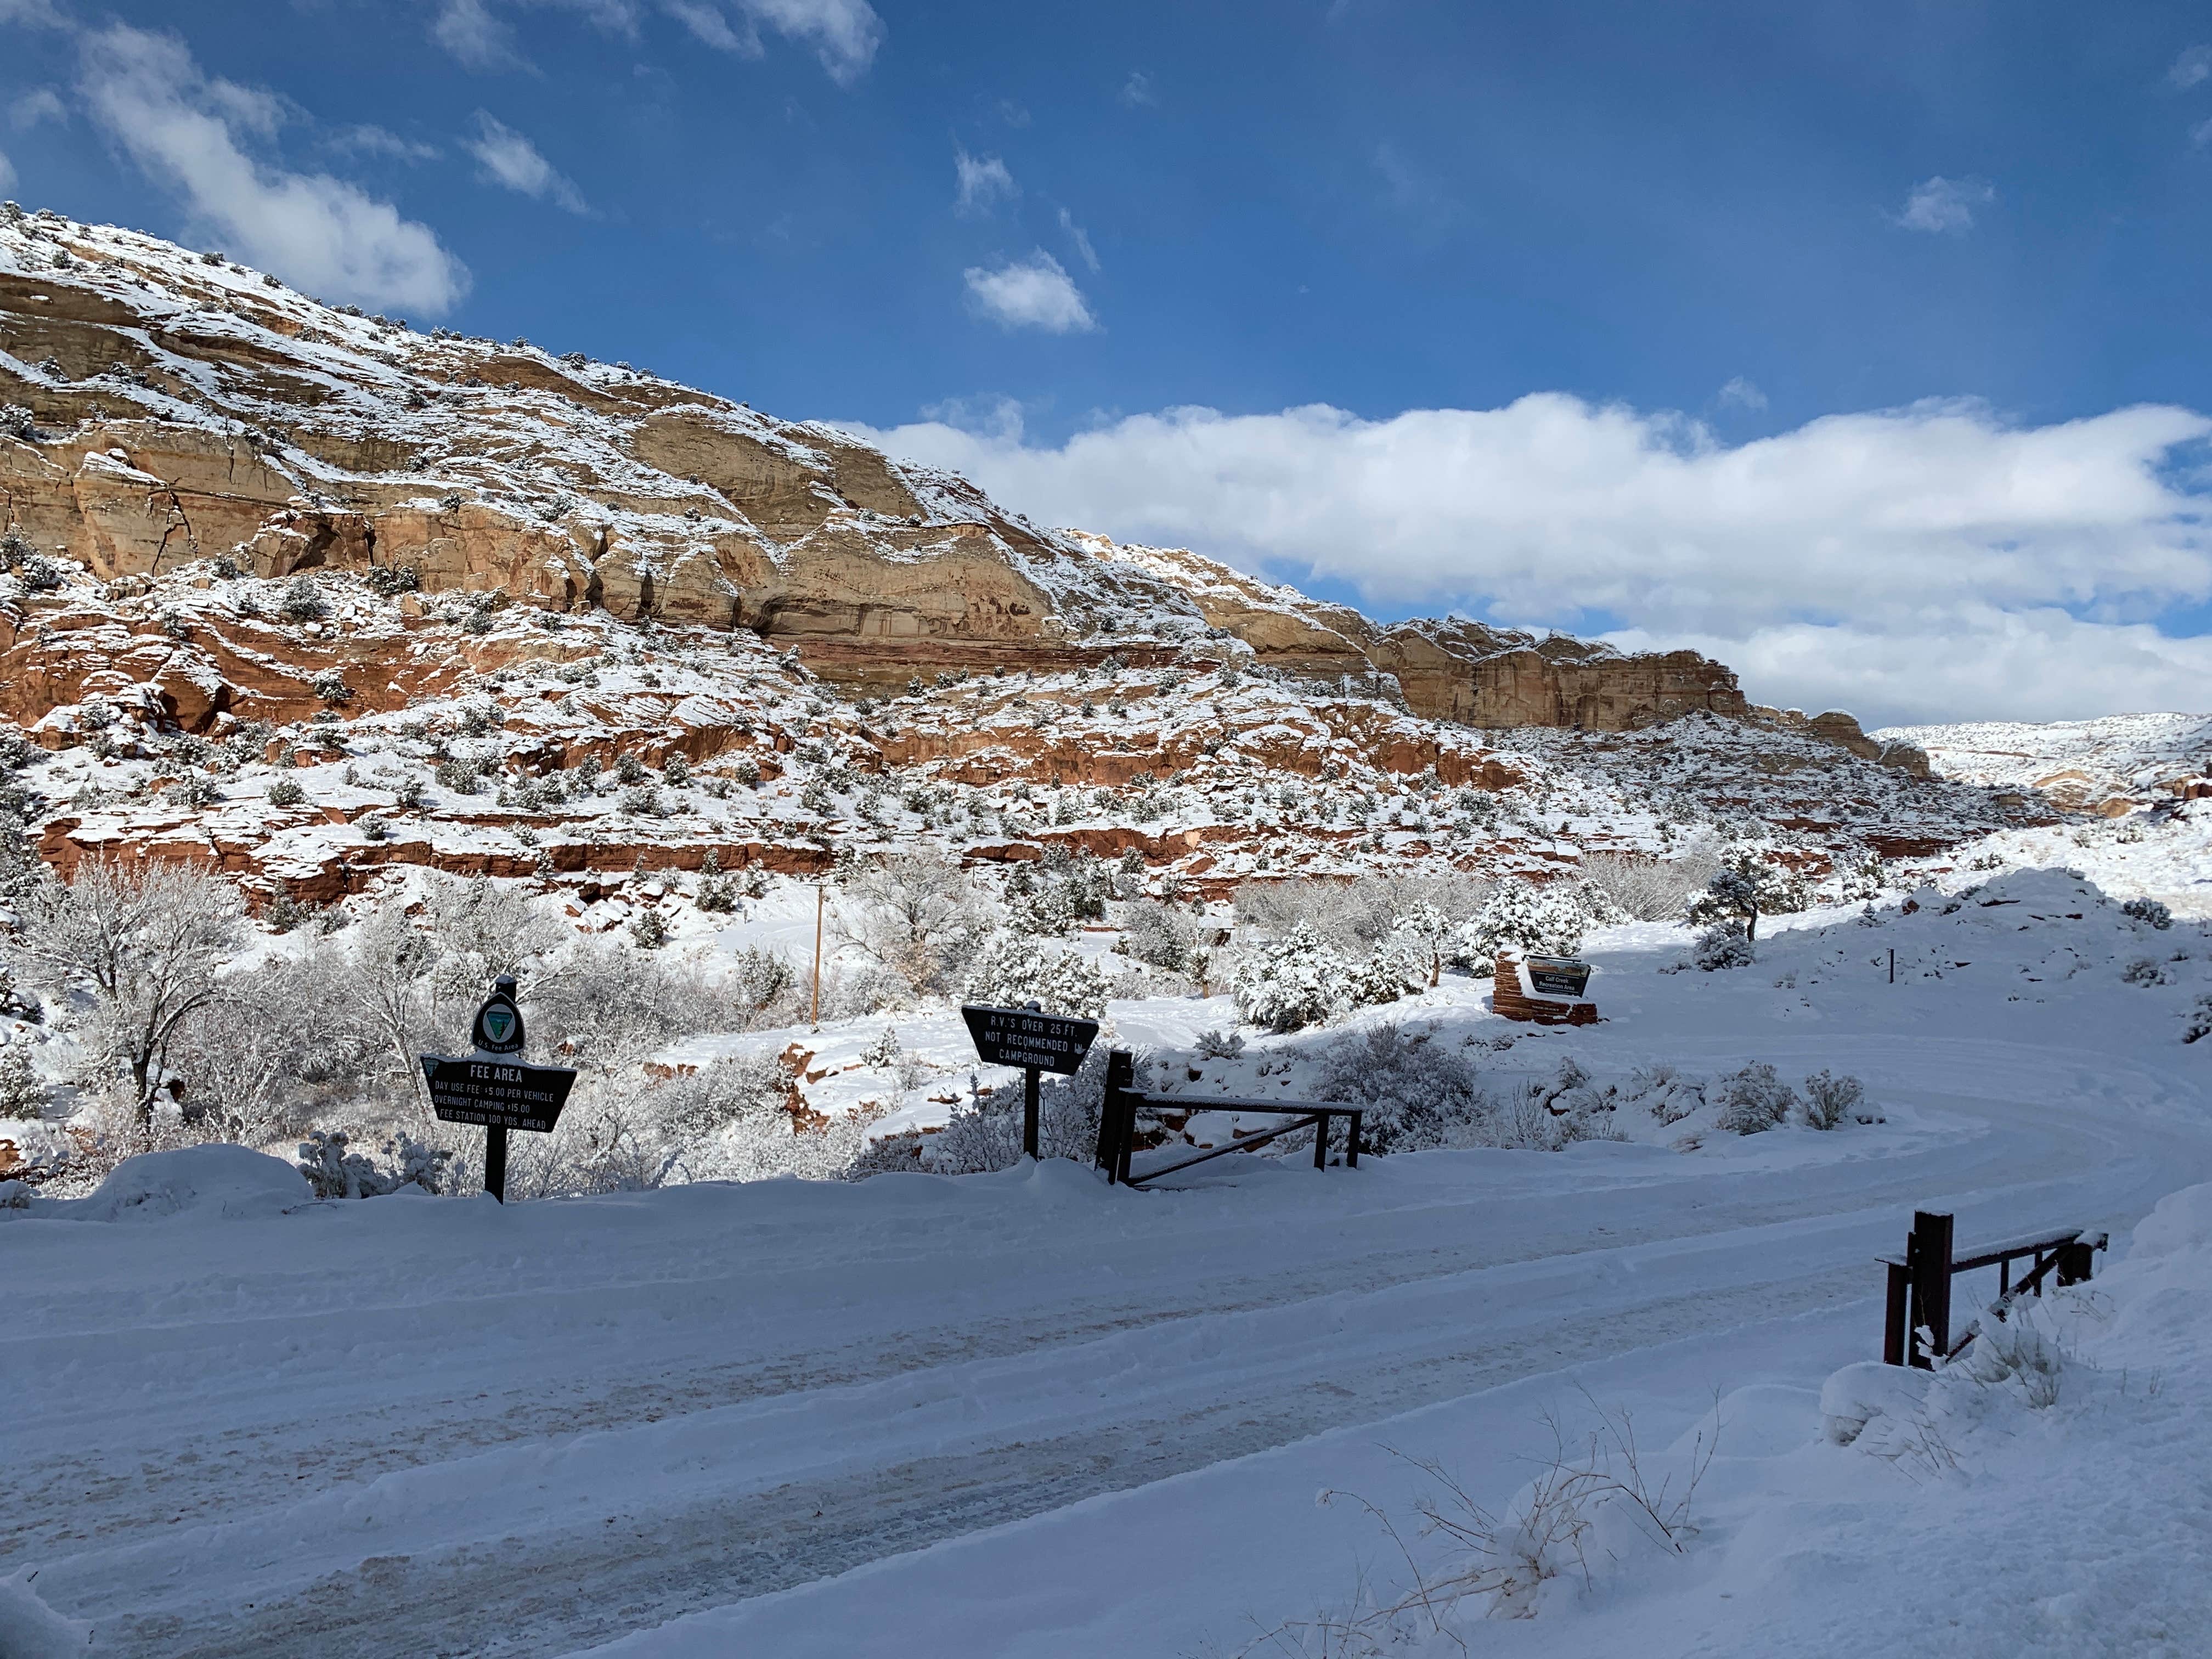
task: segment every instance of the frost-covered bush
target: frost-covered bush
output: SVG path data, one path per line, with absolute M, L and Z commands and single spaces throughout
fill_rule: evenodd
M 339 669 L 332 668 L 319 672 L 313 678 L 311 688 L 317 697 L 327 705 L 340 705 L 350 701 L 354 694 Z
M 986 940 L 975 955 L 965 983 L 964 1000 L 973 1003 L 1018 1007 L 1035 1000 L 1044 1012 L 1092 1018 L 1103 1017 L 1110 990 L 1107 975 L 1097 965 L 1073 951 L 1002 930 Z
M 817 1179 L 839 1173 L 842 1164 L 819 1168 L 823 1140 L 803 1133 L 792 1115 L 794 1078 L 783 1055 L 757 1052 L 726 1058 L 696 1071 L 659 1079 L 629 1068 L 597 1079 L 572 1103 L 551 1135 L 526 1137 L 511 1152 L 510 1189 L 526 1196 L 647 1189 L 710 1177 L 745 1179 L 781 1173 L 811 1174 Z M 848 1162 L 859 1146 L 855 1136 L 843 1155 Z
M 978 940 L 990 925 L 989 908 L 956 861 L 932 849 L 893 854 L 858 870 L 848 878 L 836 921 L 839 939 L 918 992 L 945 992 L 958 983 Z
M 1724 1132 L 1747 1135 L 1769 1130 L 1784 1123 L 1799 1103 L 1796 1093 L 1781 1080 L 1771 1064 L 1752 1061 L 1737 1072 L 1716 1080 L 1718 1108 L 1715 1127 Z
M 2172 976 L 2166 965 L 2152 958 L 2143 957 L 2131 961 L 2122 969 L 2120 976 L 2124 983 L 2145 987 L 2155 987 L 2171 982 Z
M 1490 1105 L 1464 1049 L 1443 1043 L 1429 1032 L 1410 1032 L 1390 1021 L 1338 1038 L 1322 1054 L 1318 1088 L 1322 1098 L 1364 1104 L 1368 1109 L 1362 1121 L 1363 1148 L 1382 1153 L 1486 1143 Z
M 1702 933 L 1693 945 L 1690 961 L 1697 968 L 1706 972 L 1746 967 L 1755 961 L 1755 951 L 1744 925 L 1733 921 L 1715 922 Z
M 1704 1085 L 1700 1079 L 1684 1077 L 1674 1066 L 1662 1063 L 1638 1068 L 1630 1074 L 1627 1097 L 1643 1103 L 1662 1127 L 1680 1121 L 1706 1103 Z
M 1195 1041 L 1194 1052 L 1200 1059 L 1234 1059 L 1241 1056 L 1245 1048 L 1245 1040 L 1241 1035 L 1234 1034 L 1224 1035 L 1218 1030 L 1209 1029 L 1200 1033 Z
M 1587 918 L 1576 894 L 1564 884 L 1540 887 L 1527 882 L 1506 881 L 1495 888 L 1479 916 L 1460 927 L 1454 936 L 1453 955 L 1480 975 L 1489 969 L 1501 949 L 1527 954 L 1571 956 L 1580 946 Z
M 1024 1109 L 1020 1089 L 1000 1089 L 986 1097 L 973 1097 L 957 1105 L 941 1133 L 919 1139 L 921 1165 L 942 1174 L 976 1173 L 1012 1167 L 1021 1157 Z M 1103 1044 L 1092 1047 L 1081 1068 L 1070 1078 L 1042 1080 L 1039 1091 L 1039 1155 L 1089 1163 L 1095 1155 L 1103 1097 L 1107 1049 Z
M 1864 1102 L 1863 1083 L 1853 1076 L 1835 1077 L 1825 1069 L 1809 1075 L 1804 1082 L 1804 1117 L 1809 1127 L 1826 1132 L 1838 1127 L 1858 1112 Z
M 1378 944 L 1364 960 L 1353 965 L 1346 975 L 1345 986 L 1351 1002 L 1362 1006 L 1394 1002 L 1426 982 L 1432 959 L 1425 943 L 1414 936 L 1394 933 Z
M 1195 927 L 1188 913 L 1179 908 L 1152 900 L 1137 900 L 1126 904 L 1121 915 L 1123 934 L 1115 949 L 1139 961 L 1178 973 L 1188 966 L 1196 936 Z
M 1350 883 L 1322 880 L 1248 881 L 1240 885 L 1232 901 L 1238 922 L 1270 939 L 1283 939 L 1302 922 L 1311 927 L 1322 941 L 1350 959 L 1364 956 L 1405 921 L 1418 933 L 1434 929 L 1433 916 L 1443 919 L 1438 939 L 1477 913 L 1492 890 L 1487 882 L 1459 872 L 1440 876 L 1366 876 Z
M 2132 921 L 2146 925 L 2155 930 L 2164 931 L 2171 927 L 2172 921 L 2171 909 L 2162 902 L 2146 897 L 2137 897 L 2125 902 L 2121 907 L 2122 913 Z
M 1272 1030 L 1286 1032 L 1327 1021 L 1352 1001 L 1349 967 L 1341 956 L 1321 939 L 1312 925 L 1301 921 L 1285 939 L 1249 951 L 1237 965 L 1230 989 L 1241 1019 Z
M 1583 855 L 1583 880 L 1603 893 L 1627 918 L 1649 921 L 1680 921 L 1693 896 L 1703 888 L 1713 872 L 1711 860 L 1696 856 L 1664 860 L 1622 854 L 1593 853 Z
M 2183 1042 L 2192 1043 L 2212 1033 L 2212 994 L 2199 997 L 2185 1021 L 2182 1039 Z
M 312 1131 L 298 1148 L 297 1166 L 317 1197 L 324 1199 L 354 1199 L 386 1195 L 411 1183 L 434 1195 L 452 1191 L 455 1180 L 453 1152 L 422 1143 L 403 1131 L 382 1148 L 392 1164 L 382 1167 L 368 1157 L 350 1151 L 350 1136 L 344 1130 Z
M 295 806 L 304 803 L 307 798 L 303 787 L 294 779 L 285 778 L 272 782 L 266 790 L 266 798 L 270 805 L 281 807 Z
M 18 1042 L 0 1047 L 0 1118 L 33 1121 L 42 1118 L 47 1100 L 47 1090 L 36 1074 L 27 1047 Z

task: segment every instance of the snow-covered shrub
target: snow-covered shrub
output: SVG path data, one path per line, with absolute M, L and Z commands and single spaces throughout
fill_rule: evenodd
M 1416 936 L 1395 933 L 1379 943 L 1364 961 L 1352 965 L 1346 977 L 1346 988 L 1351 1001 L 1358 1006 L 1377 1005 L 1397 1000 L 1426 982 L 1431 963 L 1429 951 Z
M 2058 1341 L 2041 1328 L 2037 1310 L 2027 1302 L 1994 1305 L 1971 1322 L 1972 1340 L 1961 1355 L 1943 1370 L 1943 1376 L 1963 1375 L 1984 1388 L 1997 1388 L 2008 1382 L 2018 1382 L 2026 1404 L 2032 1409 L 2047 1409 L 2058 1403 L 2072 1358 Z
M 2137 897 L 2125 902 L 2121 907 L 2122 913 L 2132 921 L 2146 925 L 2155 930 L 2164 931 L 2171 927 L 2173 920 L 2169 907 L 2160 902 L 2146 897 Z
M 300 622 L 319 620 L 327 615 L 329 608 L 319 586 L 312 578 L 303 574 L 295 578 L 285 589 L 279 604 L 280 614 L 288 620 Z
M 1706 1103 L 1704 1085 L 1700 1079 L 1683 1077 L 1674 1066 L 1662 1063 L 1638 1068 L 1631 1073 L 1627 1097 L 1644 1103 L 1654 1118 L 1663 1127 L 1680 1121 Z
M 1103 1016 L 1109 991 L 1107 975 L 1097 965 L 1073 951 L 1005 930 L 993 934 L 975 953 L 965 985 L 965 1000 L 972 1003 L 1018 1007 L 1035 1000 L 1044 1012 L 1095 1018 Z
M 1368 1109 L 1361 1124 L 1363 1149 L 1383 1153 L 1482 1143 L 1490 1105 L 1464 1049 L 1439 1042 L 1431 1032 L 1409 1032 L 1395 1022 L 1385 1022 L 1337 1039 L 1322 1053 L 1318 1089 L 1322 1098 L 1363 1104 Z
M 1351 1002 L 1350 969 L 1340 954 L 1322 942 L 1312 925 L 1301 921 L 1285 939 L 1249 951 L 1237 965 L 1230 989 L 1241 1019 L 1274 1031 L 1289 1031 L 1326 1021 Z
M 921 1162 L 927 1170 L 944 1174 L 978 1173 L 1012 1167 L 1021 1158 L 1024 1108 L 1020 1088 L 1002 1088 L 986 1097 L 971 1097 L 956 1106 L 944 1130 L 921 1140 Z M 1095 1044 L 1075 1075 L 1041 1080 L 1039 1093 L 1039 1155 L 1045 1158 L 1066 1158 L 1088 1164 L 1095 1156 L 1103 1095 L 1107 1048 Z
M 756 1052 L 727 1058 L 697 1070 L 661 1079 L 631 1070 L 596 1079 L 587 1092 L 581 1086 L 552 1134 L 527 1136 L 510 1150 L 510 1190 L 526 1196 L 645 1189 L 732 1174 L 740 1178 L 784 1172 L 786 1163 L 764 1167 L 761 1149 L 787 1150 L 794 1164 L 802 1148 L 791 1114 L 794 1079 L 783 1055 Z
M 2212 994 L 2199 997 L 2185 1021 L 2182 1041 L 2188 1043 L 2196 1042 L 2212 1032 Z
M 1195 1041 L 1194 1052 L 1200 1059 L 1235 1059 L 1241 1056 L 1245 1048 L 1245 1040 L 1241 1035 L 1234 1034 L 1224 1035 L 1218 1030 L 1210 1029 L 1200 1033 Z
M 312 680 L 311 688 L 317 697 L 326 704 L 335 706 L 349 702 L 354 695 L 340 670 L 332 667 L 318 672 Z
M 1196 937 L 1194 926 L 1187 911 L 1152 899 L 1127 902 L 1122 912 L 1122 937 L 1115 948 L 1136 960 L 1179 973 L 1188 967 Z
M 1865 1100 L 1863 1082 L 1852 1076 L 1834 1077 L 1826 1069 L 1809 1075 L 1804 1081 L 1804 1116 L 1808 1126 L 1819 1131 L 1833 1130 L 1857 1113 Z
M 762 781 L 763 775 L 757 761 L 749 755 L 739 756 L 732 767 L 732 775 L 739 784 L 750 787 L 757 787 Z
M 1739 1071 L 1717 1079 L 1718 1109 L 1715 1127 L 1724 1132 L 1746 1135 L 1764 1132 L 1783 1124 L 1799 1103 L 1796 1093 L 1781 1080 L 1772 1065 L 1763 1062 L 1750 1062 Z
M 1625 854 L 1590 853 L 1583 856 L 1582 866 L 1584 881 L 1599 890 L 1630 919 L 1650 921 L 1680 921 L 1693 894 L 1700 890 L 1713 872 L 1709 860 L 1691 857 L 1665 860 Z
M 37 1076 L 27 1046 L 19 1043 L 0 1046 L 0 1119 L 36 1121 L 42 1118 L 47 1100 L 47 1089 Z
M 1505 881 L 1494 889 L 1480 915 L 1455 930 L 1452 954 L 1480 975 L 1494 965 L 1495 956 L 1503 949 L 1525 954 L 1571 956 L 1579 948 L 1587 918 L 1576 894 L 1564 884 L 1540 887 L 1522 881 Z
M 1700 970 L 1714 971 L 1749 966 L 1755 959 L 1755 951 L 1744 925 L 1735 921 L 1718 921 L 1707 927 L 1693 944 L 1691 963 Z
M 696 908 L 702 912 L 727 914 L 733 911 L 736 905 L 736 884 L 722 872 L 717 852 L 710 848 L 702 864 L 698 888 L 694 901 Z
M 634 943 L 641 950 L 659 950 L 667 944 L 670 936 L 666 922 L 657 909 L 647 908 L 641 910 L 630 923 L 628 932 Z
M 294 779 L 283 778 L 272 782 L 266 789 L 266 798 L 270 805 L 280 807 L 294 806 L 304 803 L 307 798 L 303 787 Z
M 349 1136 L 344 1130 L 313 1131 L 299 1146 L 297 1166 L 319 1199 L 356 1199 L 388 1194 L 403 1183 L 393 1172 L 379 1169 L 368 1157 L 349 1151 Z
M 745 1024 L 769 1026 L 787 1023 L 799 1013 L 799 978 L 796 970 L 783 955 L 749 945 L 729 957 L 722 985 Z
M 2120 976 L 2124 983 L 2145 987 L 2154 987 L 2172 982 L 2172 976 L 2166 965 L 2152 958 L 2144 957 L 2133 960 L 2122 969 Z

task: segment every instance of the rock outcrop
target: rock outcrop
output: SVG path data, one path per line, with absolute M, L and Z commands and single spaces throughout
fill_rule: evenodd
M 62 552 L 109 581 L 162 576 L 205 560 L 267 577 L 310 571 L 385 572 L 429 592 L 479 593 L 542 608 L 754 632 L 829 678 L 876 694 L 961 672 L 1221 661 L 1246 651 L 1260 665 L 1310 678 L 1392 679 L 1414 714 L 1474 726 L 1633 731 L 1695 713 L 1752 717 L 1731 671 L 1691 651 L 1642 653 L 1455 619 L 1384 624 L 1182 550 L 1121 546 L 1103 537 L 1031 526 L 958 477 L 897 462 L 835 428 L 778 420 L 647 374 L 325 307 L 258 273 L 133 233 L 21 214 L 0 223 L 0 521 L 40 552 Z M 177 717 L 190 723 L 222 707 L 221 672 L 195 672 L 176 687 Z M 1847 716 L 1826 714 L 1808 728 L 1850 747 L 1867 743 Z

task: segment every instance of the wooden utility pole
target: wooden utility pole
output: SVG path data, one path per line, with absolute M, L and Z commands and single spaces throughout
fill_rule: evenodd
M 819 999 L 823 911 L 826 889 L 820 884 L 817 884 L 817 909 L 812 979 L 811 1030 L 819 1030 Z

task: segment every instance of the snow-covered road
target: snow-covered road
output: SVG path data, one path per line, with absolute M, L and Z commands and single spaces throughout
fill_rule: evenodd
M 1790 1071 L 1847 1061 L 1892 1110 L 1890 1125 L 1855 1133 L 1765 1135 L 1693 1156 L 1599 1142 L 1556 1154 L 1474 1152 L 1372 1160 L 1357 1172 L 1268 1166 L 1176 1193 L 1109 1192 L 1070 1164 L 956 1181 L 895 1176 L 851 1187 L 783 1182 L 511 1206 L 398 1198 L 250 1220 L 13 1224 L 0 1230 L 10 1302 L 0 1449 L 10 1486 L 0 1574 L 36 1566 L 35 1593 L 94 1628 L 95 1654 L 558 1654 L 1317 1434 L 1690 1340 L 1717 1367 L 1725 1332 L 1829 1310 L 1812 1348 L 1827 1358 L 1844 1333 L 1876 1343 L 1875 1254 L 1895 1246 L 1912 1206 L 1955 1208 L 1962 1241 L 2057 1222 L 2119 1226 L 2179 1185 L 2212 1177 L 2212 1123 L 2177 1055 L 1837 1028 L 1671 1038 L 1661 1056 L 1697 1066 L 1758 1056 Z M 855 1591 L 834 1651 L 921 1651 L 897 1601 Z M 1216 1607 L 1176 1603 L 1192 1639 L 1252 1595 L 1230 1582 Z M 958 1652 L 1002 1651 L 980 1626 Z

